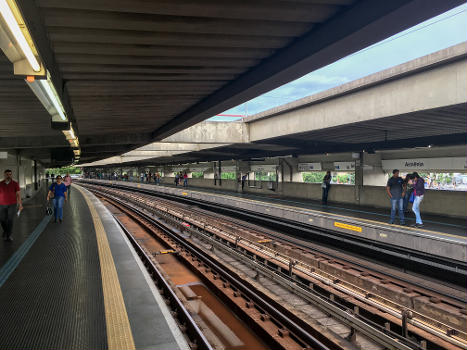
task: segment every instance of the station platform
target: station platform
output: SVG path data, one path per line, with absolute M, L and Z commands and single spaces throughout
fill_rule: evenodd
M 134 349 L 138 350 L 155 349 L 189 349 L 188 345 L 160 294 L 127 238 L 111 214 L 95 196 L 79 186 L 73 185 L 70 200 L 64 206 L 64 223 L 53 223 L 52 217 L 45 215 L 44 203 L 45 193 L 39 194 L 24 205 L 25 209 L 15 223 L 12 242 L 0 242 L 0 297 L 0 349 Z
M 143 183 L 101 180 L 85 180 L 85 181 L 148 189 L 155 192 L 160 192 L 182 197 L 187 197 L 209 202 L 240 208 L 253 212 L 261 213 L 343 233 L 406 248 L 436 256 L 447 257 L 454 260 L 463 261 L 467 260 L 467 226 L 465 220 L 429 215 L 423 215 L 423 205 L 422 209 L 422 217 L 425 224 L 425 228 L 418 228 L 410 227 L 410 224 L 415 222 L 413 214 L 408 214 L 406 221 L 408 226 L 393 225 L 388 223 L 389 219 L 390 209 L 370 208 L 330 203 L 327 207 L 315 201 L 309 201 L 273 196 L 237 193 L 203 188 L 177 187 L 169 185 L 159 185 Z

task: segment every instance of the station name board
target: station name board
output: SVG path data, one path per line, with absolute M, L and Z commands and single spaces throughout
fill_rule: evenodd
M 321 163 L 299 163 L 298 166 L 298 170 L 299 172 L 312 171 L 320 171 L 322 170 Z
M 390 171 L 394 169 L 405 170 L 454 170 L 465 171 L 467 168 L 467 157 L 445 157 L 443 158 L 426 158 L 404 159 L 400 159 L 382 160 L 382 166 L 384 170 Z

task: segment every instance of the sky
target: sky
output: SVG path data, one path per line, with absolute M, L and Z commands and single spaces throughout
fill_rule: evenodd
M 329 65 L 312 72 L 298 79 L 273 90 L 221 114 L 240 115 L 252 115 L 274 107 L 288 103 L 296 100 L 343 84 L 391 67 L 417 58 L 462 42 L 467 41 L 467 3 L 453 9 L 419 24 L 355 53 L 345 57 Z M 238 120 L 239 118 L 216 116 L 209 120 L 228 121 Z

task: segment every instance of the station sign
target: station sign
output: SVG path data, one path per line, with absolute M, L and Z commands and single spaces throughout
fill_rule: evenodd
M 236 166 L 221 166 L 221 169 L 222 173 L 227 173 L 236 172 Z
M 395 169 L 404 170 L 450 170 L 467 171 L 467 157 L 445 157 L 443 158 L 420 158 L 400 159 L 382 160 L 382 166 L 384 170 L 391 170 Z
M 201 166 L 193 167 L 190 166 L 189 168 L 190 172 L 205 172 L 212 169 L 210 166 L 205 166 L 199 167 Z
M 355 161 L 350 161 L 352 162 L 334 162 L 334 167 L 336 171 L 354 171 L 355 169 Z
M 275 172 L 278 166 L 279 165 L 251 165 L 249 169 L 253 172 Z
M 322 169 L 321 163 L 299 163 L 298 166 L 298 170 L 299 172 L 312 171 L 321 171 Z

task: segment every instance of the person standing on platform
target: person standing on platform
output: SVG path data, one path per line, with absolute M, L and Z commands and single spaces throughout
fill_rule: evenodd
M 424 197 L 425 189 L 425 182 L 423 178 L 421 178 L 417 172 L 414 172 L 413 175 L 414 196 L 414 200 L 413 204 L 412 209 L 416 217 L 416 223 L 412 226 L 420 228 L 424 226 L 421 218 L 420 209 L 420 204 L 422 201 Z
M 403 207 L 404 213 L 408 213 L 409 211 L 408 206 L 410 199 L 411 196 L 413 192 L 413 184 L 412 186 L 413 175 L 411 174 L 407 174 L 404 180 L 403 187 L 403 191 L 405 194 L 403 198 Z
M 386 188 L 389 197 L 391 202 L 391 217 L 389 223 L 392 224 L 394 223 L 396 210 L 399 210 L 399 215 L 400 225 L 405 225 L 405 220 L 403 207 L 404 187 L 403 188 L 404 181 L 399 175 L 399 170 L 394 168 L 393 172 L 393 176 L 388 180 Z
M 3 231 L 3 237 L 5 241 L 12 241 L 12 233 L 14 218 L 18 207 L 18 215 L 23 209 L 22 203 L 21 199 L 20 188 L 18 183 L 12 179 L 12 171 L 8 169 L 4 171 L 4 180 L 0 182 L 0 221 Z
M 47 197 L 47 202 L 53 197 L 54 214 L 55 218 L 55 224 L 58 218 L 60 223 L 62 223 L 63 217 L 63 205 L 67 200 L 67 189 L 66 185 L 62 182 L 62 178 L 59 174 L 56 178 L 56 182 L 49 187 L 49 191 Z
M 331 185 L 331 178 L 332 180 L 331 172 L 329 171 L 327 171 L 325 176 L 323 177 L 322 190 L 322 203 L 323 205 L 327 205 L 328 196 Z
M 72 179 L 69 173 L 66 173 L 66 175 L 63 180 L 64 183 L 67 189 L 67 195 L 69 199 L 71 192 L 71 187 Z
M 183 187 L 187 187 L 188 185 L 188 176 L 186 172 L 184 172 L 183 177 Z

